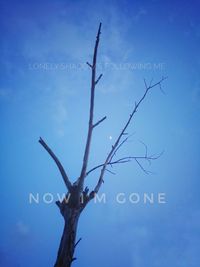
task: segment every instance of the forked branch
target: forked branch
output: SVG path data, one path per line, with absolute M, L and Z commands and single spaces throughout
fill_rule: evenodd
M 105 173 L 107 165 L 110 165 L 114 156 L 116 152 L 123 144 L 123 143 L 127 141 L 127 139 L 121 142 L 122 137 L 127 134 L 126 131 L 133 118 L 137 111 L 137 110 L 142 103 L 146 97 L 149 91 L 153 88 L 157 86 L 161 87 L 162 82 L 167 78 L 163 77 L 161 80 L 153 84 L 151 82 L 148 86 L 147 84 L 145 80 L 144 79 L 145 87 L 145 91 L 143 95 L 140 99 L 138 103 L 135 103 L 135 105 L 124 127 L 121 131 L 119 135 L 111 149 L 105 161 L 100 167 L 102 167 L 99 179 L 93 191 L 95 192 L 93 193 L 98 193 L 99 190 L 103 182 L 104 173 Z M 128 161 L 131 159 L 135 159 L 135 160 L 140 167 L 145 171 L 142 166 L 138 160 L 140 158 L 136 157 L 127 157 L 123 159 Z M 144 160 L 144 158 L 148 159 L 147 157 L 143 157 Z

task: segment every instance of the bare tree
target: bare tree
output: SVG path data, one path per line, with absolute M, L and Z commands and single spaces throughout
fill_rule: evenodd
M 87 137 L 80 177 L 72 184 L 60 161 L 44 140 L 40 136 L 39 142 L 52 158 L 55 162 L 60 172 L 68 192 L 62 202 L 56 200 L 56 203 L 64 219 L 64 228 L 56 260 L 54 267 L 70 267 L 73 261 L 76 260 L 74 253 L 76 247 L 80 240 L 76 241 L 76 237 L 78 222 L 81 214 L 87 205 L 95 196 L 99 191 L 104 181 L 104 175 L 106 170 L 112 173 L 109 168 L 114 165 L 126 163 L 134 160 L 145 173 L 149 172 L 142 166 L 141 160 L 145 160 L 149 162 L 158 158 L 160 156 L 149 155 L 145 144 L 145 154 L 138 156 L 135 155 L 125 156 L 121 158 L 116 158 L 117 151 L 121 148 L 128 139 L 130 137 L 127 132 L 127 129 L 131 122 L 139 107 L 142 103 L 151 89 L 158 86 L 161 90 L 161 84 L 165 78 L 163 78 L 157 82 L 148 85 L 144 79 L 145 90 L 142 96 L 138 102 L 135 102 L 133 109 L 122 129 L 111 148 L 104 162 L 88 170 L 88 164 L 90 153 L 91 143 L 93 131 L 96 127 L 106 119 L 106 116 L 102 118 L 98 121 L 94 123 L 94 110 L 95 90 L 97 85 L 102 77 L 101 73 L 97 79 L 96 72 L 96 68 L 98 48 L 100 39 L 101 29 L 101 23 L 100 23 L 97 34 L 94 50 L 92 63 L 87 63 L 91 70 L 91 89 L 89 117 L 89 121 Z M 100 173 L 95 187 L 91 190 L 84 186 L 86 178 L 89 174 L 98 169 L 100 169 Z

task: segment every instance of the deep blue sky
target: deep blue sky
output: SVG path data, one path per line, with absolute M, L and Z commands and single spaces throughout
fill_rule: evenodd
M 158 81 L 163 75 L 169 77 L 163 84 L 164 95 L 158 88 L 154 89 L 142 105 L 129 129 L 129 133 L 135 133 L 121 151 L 120 155 L 144 154 L 144 148 L 140 140 L 148 145 L 149 152 L 154 153 L 165 151 L 161 158 L 153 162 L 151 166 L 144 165 L 155 174 L 146 176 L 134 162 L 114 168 L 117 175 L 106 174 L 105 181 L 101 191 L 107 193 L 107 203 L 97 205 L 91 204 L 81 218 L 77 237 L 83 238 L 76 252 L 78 259 L 74 266 L 117 267 L 121 266 L 140 267 L 198 267 L 200 260 L 199 248 L 200 244 L 199 176 L 200 96 L 200 81 L 199 77 L 200 65 L 200 25 L 198 1 L 125 1 L 54 1 L 1 1 L 1 57 L 0 111 L 1 125 L 1 222 L 0 267 L 42 267 L 53 266 L 63 226 L 63 221 L 55 204 L 47 205 L 43 203 L 30 205 L 28 201 L 29 193 L 65 192 L 65 188 L 59 173 L 54 163 L 38 143 L 39 136 L 43 137 L 62 161 L 71 179 L 76 179 L 80 172 L 87 127 L 90 80 L 90 71 L 84 63 L 91 60 L 96 33 L 99 22 L 103 22 L 98 61 L 100 65 L 98 71 L 105 75 L 97 87 L 95 113 L 95 119 L 107 115 L 107 119 L 94 133 L 90 162 L 90 166 L 101 163 L 130 113 L 134 102 L 138 100 L 144 90 L 143 79 Z M 166 193 L 166 204 L 162 205 L 127 204 L 119 205 L 113 200 L 117 192 L 133 193 Z M 90 189 L 98 177 L 97 171 L 87 180 Z M 51 63 L 47 70 L 38 64 Z M 127 67 L 126 63 L 131 63 L 134 68 Z M 61 65 L 55 66 L 63 63 L 67 66 L 64 70 Z

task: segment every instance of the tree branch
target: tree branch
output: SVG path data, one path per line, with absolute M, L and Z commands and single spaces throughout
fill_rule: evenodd
M 94 189 L 94 193 L 98 193 L 103 181 L 103 177 L 106 169 L 106 166 L 109 165 L 110 161 L 118 148 L 119 144 L 121 147 L 120 143 L 122 136 L 126 134 L 126 131 L 134 116 L 137 111 L 138 108 L 142 103 L 146 97 L 149 91 L 153 88 L 157 86 L 161 87 L 162 82 L 167 78 L 163 77 L 161 80 L 153 84 L 153 86 L 150 82 L 149 87 L 147 84 L 145 80 L 144 79 L 145 87 L 145 91 L 143 95 L 140 99 L 138 103 L 135 103 L 135 106 L 126 123 L 124 127 L 120 133 L 114 144 L 111 149 L 106 159 L 102 166 L 101 164 L 102 169 L 101 170 L 99 179 Z M 131 159 L 131 157 L 127 157 L 126 159 Z M 136 162 L 138 163 L 137 160 Z M 123 142 L 122 143 L 123 145 Z
M 101 74 L 95 82 L 95 85 L 98 83 L 101 78 L 102 78 L 103 74 Z
M 128 137 L 126 137 L 122 142 L 121 140 L 121 144 L 120 142 L 118 146 L 117 146 L 110 159 L 111 162 L 112 160 L 116 154 L 117 152 L 122 146 L 125 142 L 127 142 L 130 137 L 129 135 Z
M 93 125 L 94 103 L 95 93 L 95 87 L 98 81 L 100 80 L 101 76 L 101 74 L 99 77 L 96 82 L 96 66 L 98 47 L 100 38 L 101 30 L 101 23 L 100 23 L 96 39 L 93 56 L 93 61 L 92 65 L 88 63 L 87 63 L 91 68 L 92 72 L 91 83 L 91 88 L 90 105 L 89 120 L 88 131 L 85 149 L 84 154 L 82 167 L 80 176 L 78 180 L 79 191 L 83 190 L 84 184 L 84 180 L 86 173 L 88 162 L 90 150 L 91 141 L 92 137 Z
M 87 65 L 91 68 L 92 68 L 92 65 L 88 62 L 86 62 Z
M 125 163 L 130 162 L 133 160 L 135 160 L 137 163 L 145 173 L 149 173 L 149 171 L 145 170 L 142 166 L 140 162 L 139 164 L 139 160 L 147 160 L 149 163 L 149 161 L 158 159 L 161 155 L 160 153 L 158 156 L 148 156 L 146 153 L 145 156 L 129 156 L 118 159 L 114 161 L 111 161 L 107 163 L 107 166 L 111 166 L 112 168 L 112 165 L 121 164 Z M 104 166 L 105 163 L 101 163 L 103 164 L 100 164 L 94 167 L 87 172 L 86 175 L 88 175 L 92 172 Z M 107 169 L 106 169 L 107 171 L 109 170 Z
M 76 247 L 82 239 L 83 238 L 79 238 L 79 240 L 75 243 L 74 248 L 76 248 Z
M 62 176 L 64 182 L 68 190 L 70 191 L 72 184 L 71 186 L 71 182 L 70 182 L 68 177 L 62 165 L 59 160 L 54 153 L 45 142 L 40 136 L 39 142 L 43 147 L 49 154 L 55 162 Z
M 107 117 L 105 115 L 104 117 L 94 124 L 93 127 L 94 128 L 104 121 Z

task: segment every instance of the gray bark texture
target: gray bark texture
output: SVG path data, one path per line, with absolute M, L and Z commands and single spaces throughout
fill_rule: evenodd
M 80 211 L 72 208 L 66 208 L 64 216 L 65 224 L 64 223 L 64 228 L 58 252 L 56 262 L 54 266 L 55 267 L 70 267 L 72 262 L 77 258 L 73 258 L 76 242 L 76 236 L 78 224 L 79 217 L 80 215 Z

